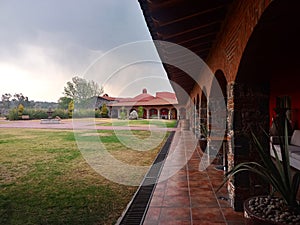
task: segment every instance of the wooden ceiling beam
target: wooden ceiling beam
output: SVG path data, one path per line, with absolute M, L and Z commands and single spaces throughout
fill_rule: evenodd
M 162 31 L 157 32 L 157 33 L 159 36 L 164 38 L 165 39 L 175 38 L 176 37 L 186 35 L 186 34 L 201 30 L 208 27 L 219 25 L 222 21 L 220 20 L 216 21 L 214 21 L 210 23 L 201 25 L 202 26 L 196 26 L 192 28 L 184 30 L 183 31 L 170 34 L 166 34 L 161 32 Z
M 158 18 L 153 15 L 152 16 L 152 20 L 161 28 L 165 27 L 163 26 L 168 26 L 172 24 L 181 22 L 187 20 L 204 15 L 205 14 L 212 13 L 217 10 L 221 10 L 224 9 L 225 5 L 218 5 L 218 6 L 211 8 L 195 13 L 185 16 L 178 18 L 170 19 L 172 18 L 165 19 L 165 21 L 162 21 L 162 19 Z M 172 15 L 175 16 L 176 18 L 176 15 Z

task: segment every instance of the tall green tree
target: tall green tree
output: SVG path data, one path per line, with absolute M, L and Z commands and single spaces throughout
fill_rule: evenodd
M 69 104 L 72 100 L 71 98 L 67 97 L 61 97 L 60 99 L 59 97 L 58 104 L 58 108 L 62 109 L 66 109 L 64 110 L 68 109 Z
M 73 99 L 74 103 L 79 105 L 82 106 L 86 107 L 92 99 L 93 97 L 101 95 L 103 92 L 103 88 L 98 85 L 95 81 L 91 80 L 86 80 L 86 79 L 76 76 L 72 78 L 72 81 L 67 82 L 66 87 L 65 85 L 63 94 L 67 97 Z
M 10 107 L 10 100 L 12 96 L 10 93 L 4 93 L 6 94 L 2 94 L 1 100 L 2 100 L 4 106 L 8 111 Z
M 26 107 L 29 107 L 30 102 L 29 101 L 28 97 L 23 95 L 22 93 L 15 93 L 13 97 L 15 97 L 11 100 L 14 101 L 17 105 L 21 104 Z

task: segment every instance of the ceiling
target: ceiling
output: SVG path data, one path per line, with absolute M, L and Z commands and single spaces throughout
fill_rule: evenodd
M 231 0 L 139 0 L 147 25 L 152 36 L 153 40 L 158 40 L 170 42 L 183 46 L 193 52 L 205 61 L 214 43 L 221 28 L 231 2 Z M 180 85 L 181 88 L 188 94 L 191 92 L 196 82 L 191 77 L 181 70 L 171 65 L 163 64 L 170 80 Z M 194 63 L 189 60 L 184 61 L 185 57 L 181 54 L 168 47 L 155 45 L 157 49 L 162 61 L 169 61 L 170 57 L 174 61 L 180 61 L 188 67 L 190 63 Z M 177 96 L 179 103 L 185 103 L 187 94 L 178 96 L 179 88 L 172 84 Z

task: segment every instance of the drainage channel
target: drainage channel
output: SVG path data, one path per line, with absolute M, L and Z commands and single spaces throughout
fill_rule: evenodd
M 167 156 L 172 141 L 175 133 L 175 131 L 172 131 L 169 136 L 166 142 L 160 151 L 151 167 L 145 176 L 142 183 L 139 187 L 121 218 L 118 220 L 117 225 L 138 225 L 142 224 L 145 218 L 146 213 L 148 209 L 151 198 L 162 168 L 163 166 L 163 161 Z

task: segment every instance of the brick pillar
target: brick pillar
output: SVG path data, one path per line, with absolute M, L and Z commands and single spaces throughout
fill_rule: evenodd
M 264 134 L 262 128 L 268 131 L 269 127 L 269 86 L 265 84 L 234 83 L 229 84 L 228 103 L 228 136 L 230 141 L 228 143 L 228 164 L 229 170 L 235 165 L 245 161 L 260 161 L 257 152 L 256 147 L 252 140 L 251 132 L 252 130 L 257 137 L 267 151 L 269 146 L 268 139 Z M 266 190 L 270 188 L 255 175 L 244 172 L 236 175 L 231 179 L 228 185 L 229 194 L 233 208 L 237 211 L 241 211 L 243 208 L 243 203 L 245 199 L 251 196 L 259 194 L 266 194 Z

